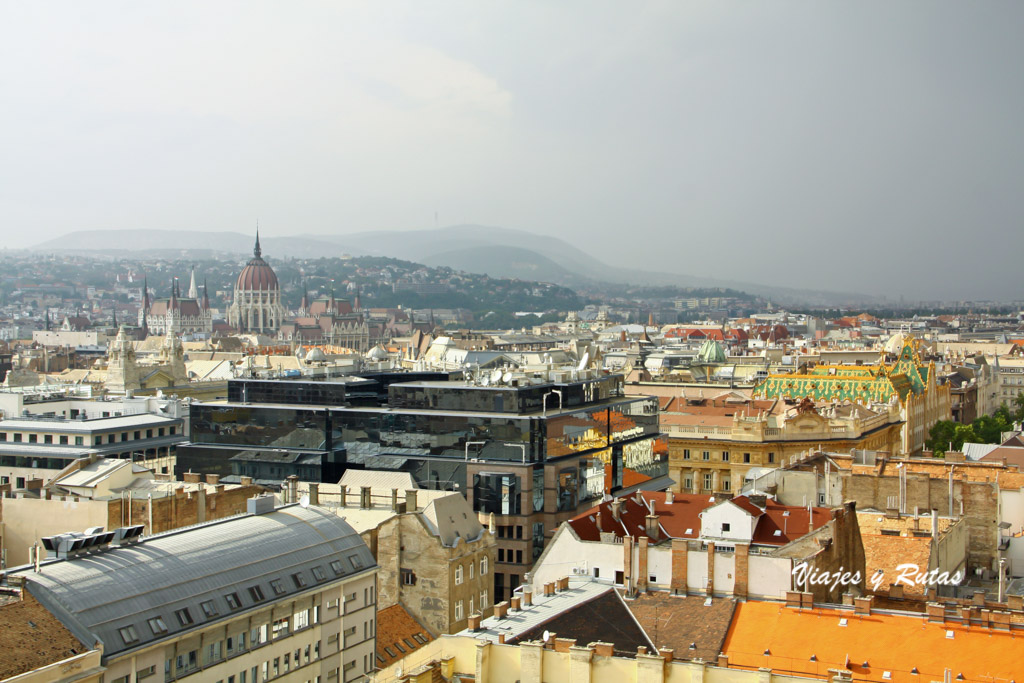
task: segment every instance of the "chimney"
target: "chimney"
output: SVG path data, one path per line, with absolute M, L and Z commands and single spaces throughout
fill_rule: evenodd
M 510 599 L 510 607 L 512 611 L 519 611 L 521 608 L 521 598 L 518 596 L 512 596 Z
M 506 636 L 503 632 L 498 635 L 498 644 L 505 644 Z
M 508 608 L 508 602 L 502 601 L 494 606 L 494 614 L 495 618 L 500 619 L 504 619 L 506 616 Z
M 360 509 L 368 509 L 372 508 L 371 495 L 371 486 L 362 486 L 360 493 Z
M 311 482 L 308 486 L 309 504 L 312 506 L 319 506 L 319 484 L 315 482 Z
M 182 477 L 183 482 L 188 483 L 200 483 L 200 473 L 194 473 L 190 471 L 183 474 Z
M 612 516 L 615 521 L 621 521 L 621 511 L 622 501 L 619 499 L 614 499 L 609 506 L 611 510 Z
M 473 614 L 468 617 L 468 626 L 469 630 L 474 631 L 480 631 L 481 616 L 478 612 Z
M 393 512 L 398 512 L 398 489 L 393 487 L 391 494 L 391 508 Z
M 220 474 L 206 474 L 206 480 L 207 484 L 215 486 L 219 483 Z
M 344 508 L 347 503 L 347 485 L 341 484 L 339 486 L 340 502 L 340 506 Z
M 418 509 L 417 498 L 417 491 L 414 489 L 410 489 L 405 491 L 406 505 L 406 512 L 414 512 Z
M 550 582 L 543 585 L 543 593 L 545 597 L 553 596 L 555 592 L 555 582 Z
M 659 648 L 658 652 L 664 659 L 666 663 L 671 663 L 674 659 L 674 649 L 662 647 L 663 648 Z
M 660 531 L 659 526 L 659 516 L 655 514 L 650 514 L 645 517 L 645 523 L 646 521 L 645 530 L 647 535 L 652 541 L 656 542 L 660 540 L 659 535 Z
M 289 494 L 289 503 L 298 503 L 298 485 L 299 477 L 296 475 L 290 475 L 287 479 L 287 483 Z
M 860 615 L 870 615 L 871 613 L 873 598 L 869 596 L 870 597 L 854 597 L 854 613 Z
M 253 485 L 253 478 L 248 476 L 240 476 L 240 485 L 244 487 Z
M 532 605 L 532 586 L 527 585 L 524 588 L 522 595 L 522 605 L 524 608 L 528 606 Z
M 931 509 L 931 530 L 932 538 L 938 540 L 938 513 L 937 509 Z
M 671 489 L 667 489 L 665 493 L 665 504 L 670 505 L 674 503 L 674 493 Z

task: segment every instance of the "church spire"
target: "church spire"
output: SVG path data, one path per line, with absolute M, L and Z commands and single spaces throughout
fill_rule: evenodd
M 204 277 L 202 308 L 204 310 L 209 310 L 210 306 L 208 295 L 208 287 L 206 278 Z
M 305 280 L 303 280 L 303 295 L 300 306 L 300 312 L 304 315 L 308 313 L 309 306 L 308 299 L 308 291 L 307 284 Z
M 190 283 L 188 291 L 188 298 L 193 299 L 198 299 L 198 289 L 195 276 L 195 269 L 194 264 L 191 268 Z
M 148 276 L 144 276 L 143 297 L 143 310 L 148 310 L 150 304 L 148 296 Z
M 257 258 L 261 258 L 261 254 L 262 252 L 260 244 L 259 235 L 258 221 L 257 220 L 256 237 L 254 251 L 254 256 Z

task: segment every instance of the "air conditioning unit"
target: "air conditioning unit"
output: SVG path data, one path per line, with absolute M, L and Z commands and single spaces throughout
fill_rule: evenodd
M 580 567 L 573 567 L 572 572 L 574 575 L 578 575 L 584 572 L 582 570 Z

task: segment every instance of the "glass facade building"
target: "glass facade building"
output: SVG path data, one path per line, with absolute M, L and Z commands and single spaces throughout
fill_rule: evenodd
M 336 387 L 239 387 L 229 386 L 229 397 L 245 396 L 250 402 L 195 403 L 191 406 L 189 442 L 178 448 L 178 469 L 279 481 L 294 473 L 306 480 L 337 482 L 345 468 L 374 469 L 410 472 L 421 488 L 454 490 L 463 494 L 486 523 L 493 513 L 499 536 L 495 600 L 500 600 L 516 587 L 560 522 L 595 504 L 606 493 L 621 490 L 627 473 L 630 481 L 654 479 L 667 474 L 667 456 L 655 455 L 654 441 L 658 434 L 658 404 L 655 398 L 623 397 L 621 375 L 604 375 L 597 378 L 557 384 L 483 387 L 458 381 L 389 381 L 387 399 L 368 406 L 363 389 L 376 390 L 352 381 L 343 392 Z M 253 402 L 254 397 L 274 398 L 274 402 Z M 260 384 L 289 385 L 288 380 Z M 363 395 L 354 400 L 356 386 Z

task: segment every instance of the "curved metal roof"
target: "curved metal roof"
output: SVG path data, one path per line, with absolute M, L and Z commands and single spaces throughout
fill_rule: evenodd
M 367 570 L 376 564 L 367 546 L 346 520 L 321 509 L 290 506 L 264 514 L 243 516 L 149 537 L 138 544 L 110 549 L 65 560 L 44 563 L 39 572 L 21 571 L 31 594 L 69 624 L 75 634 L 86 632 L 103 642 L 105 658 L 270 604 Z M 139 640 L 126 643 L 118 630 L 132 625 Z M 154 634 L 148 620 L 160 616 L 168 631 Z M 193 623 L 181 626 L 175 613 L 186 608 Z M 255 600 L 248 588 L 258 586 L 265 599 Z M 233 609 L 225 596 L 234 593 L 239 605 Z M 208 616 L 202 604 L 209 602 L 214 613 Z M 301 575 L 304 586 L 292 576 Z M 324 579 L 319 581 L 313 567 Z M 278 591 L 270 584 L 277 580 Z

